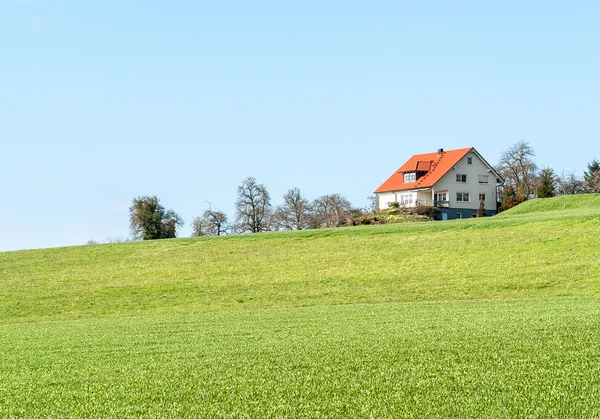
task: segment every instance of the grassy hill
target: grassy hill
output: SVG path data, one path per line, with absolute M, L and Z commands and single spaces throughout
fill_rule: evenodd
M 594 417 L 600 414 L 600 240 L 600 195 L 585 195 L 531 201 L 493 218 L 375 226 L 271 234 L 114 244 L 0 253 L 0 417 L 257 417 L 449 417 L 534 417 L 545 416 Z

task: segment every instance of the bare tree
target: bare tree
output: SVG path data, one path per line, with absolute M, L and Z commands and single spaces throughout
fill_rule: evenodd
M 218 236 L 226 234 L 229 228 L 227 215 L 223 212 L 218 210 L 215 210 L 211 207 L 205 211 L 201 217 L 197 217 L 192 221 L 193 235 L 194 237 L 203 236 Z
M 236 231 L 243 232 L 256 233 L 270 230 L 271 212 L 271 206 L 269 193 L 263 184 L 258 184 L 254 177 L 247 177 L 237 189 L 238 197 L 236 203 L 236 220 L 235 227 Z
M 537 179 L 537 166 L 533 159 L 535 153 L 532 147 L 526 142 L 519 142 L 508 148 L 501 156 L 500 162 L 496 167 L 497 172 L 505 179 L 504 188 L 512 187 L 516 194 L 516 198 L 518 202 L 522 202 L 535 194 Z
M 586 192 L 586 186 L 584 180 L 582 179 L 573 172 L 567 173 L 563 171 L 560 176 L 557 177 L 557 189 L 560 195 L 582 194 Z
M 195 217 L 192 221 L 192 237 L 195 237 L 206 236 L 206 225 L 203 217 L 199 217 Z
M 295 187 L 286 192 L 283 197 L 284 203 L 275 209 L 274 217 L 274 221 L 279 228 L 287 230 L 301 230 L 309 228 L 310 208 L 310 204 L 308 200 L 302 196 L 299 188 Z
M 219 236 L 227 233 L 229 227 L 228 224 L 228 219 L 227 215 L 223 212 L 219 210 L 214 210 L 210 208 L 204 212 L 203 217 L 206 222 L 206 228 L 208 235 Z
M 311 224 L 313 228 L 332 227 L 342 225 L 349 216 L 350 216 L 352 208 L 350 202 L 344 197 L 336 193 L 337 194 L 326 195 L 314 200 L 312 204 L 312 209 L 313 215 Z
M 379 211 L 380 205 L 379 199 L 379 195 L 374 195 L 370 196 L 367 198 L 370 202 L 369 209 L 373 214 Z

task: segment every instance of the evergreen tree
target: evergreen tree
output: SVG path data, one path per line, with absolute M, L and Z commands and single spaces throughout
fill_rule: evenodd
M 477 217 L 484 217 L 486 216 L 485 203 L 483 199 L 482 200 L 481 198 L 480 203 L 477 213 Z
M 517 197 L 517 193 L 512 185 L 505 186 L 505 188 L 501 204 L 499 211 L 504 211 L 509 209 L 523 202 L 523 199 Z
M 553 170 L 549 168 L 546 168 L 542 170 L 540 178 L 540 186 L 538 187 L 537 194 L 538 198 L 546 198 L 555 196 L 556 184 L 556 177 Z
M 587 165 L 587 170 L 584 174 L 584 179 L 586 191 L 596 193 L 600 193 L 600 161 L 595 159 Z

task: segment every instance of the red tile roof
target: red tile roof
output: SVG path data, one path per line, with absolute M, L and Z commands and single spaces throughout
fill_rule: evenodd
M 424 154 L 414 155 L 377 189 L 374 193 L 379 193 L 397 191 L 427 188 L 431 188 L 469 152 L 474 149 L 471 147 L 462 149 L 443 151 L 440 155 L 437 152 Z M 416 182 L 404 183 L 404 172 L 418 172 L 427 171 Z

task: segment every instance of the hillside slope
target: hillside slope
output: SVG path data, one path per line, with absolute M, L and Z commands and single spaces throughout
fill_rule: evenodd
M 234 309 L 434 300 L 600 295 L 600 194 L 531 201 L 496 217 L 455 221 L 374 226 L 212 238 L 180 239 L 0 253 L 0 322 L 66 319 L 112 314 L 191 313 Z
M 186 239 L 0 253 L 0 417 L 35 418 L 295 417 L 300 418 L 579 417 L 600 418 L 600 242 L 600 196 L 535 201 L 493 218 L 202 239 Z
M 574 212 L 580 216 L 585 212 L 596 213 L 600 204 L 599 194 L 584 194 L 580 195 L 568 195 L 551 198 L 537 199 L 527 201 L 499 215 L 504 216 L 513 216 L 521 214 L 537 213 L 552 212 L 556 215 L 563 213 L 570 214 Z

